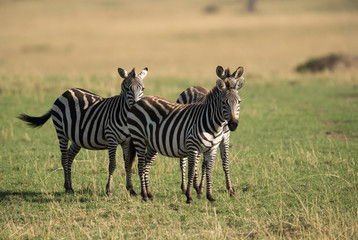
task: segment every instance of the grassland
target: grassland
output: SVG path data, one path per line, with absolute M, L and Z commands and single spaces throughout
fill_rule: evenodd
M 299 75 L 293 72 L 295 66 L 310 57 L 335 52 L 357 55 L 358 22 L 356 17 L 357 9 L 354 1 L 289 1 L 272 0 L 258 2 L 258 11 L 253 14 L 245 13 L 243 4 L 233 1 L 212 2 L 206 1 L 150 1 L 127 2 L 123 1 L 59 2 L 49 4 L 41 1 L 1 1 L 0 6 L 0 221 L 0 239 L 196 239 L 297 238 L 320 239 L 352 239 L 358 235 L 358 154 L 358 75 L 355 69 L 311 75 Z M 155 201 L 146 203 L 128 194 L 125 188 L 125 173 L 120 150 L 114 177 L 113 196 L 108 199 L 105 194 L 108 166 L 107 151 L 81 151 L 73 164 L 73 185 L 76 195 L 65 195 L 63 187 L 63 173 L 55 131 L 51 122 L 37 130 L 28 128 L 15 117 L 22 111 L 36 116 L 45 113 L 61 93 L 70 87 L 82 87 L 104 96 L 111 96 L 118 93 L 120 85 L 115 69 L 119 66 L 126 68 L 149 66 L 149 72 L 146 81 L 145 95 L 161 95 L 173 100 L 187 87 L 195 84 L 211 88 L 215 82 L 215 69 L 218 64 L 233 67 L 244 65 L 246 82 L 240 94 L 242 101 L 239 129 L 232 134 L 230 153 L 231 178 L 237 195 L 231 199 L 226 191 L 224 176 L 219 157 L 214 164 L 213 192 L 218 204 L 214 206 L 204 199 L 195 199 L 193 204 L 187 205 L 180 189 L 179 161 L 161 156 L 156 159 L 150 173 Z M 216 3 L 219 10 L 216 14 L 206 14 L 202 9 Z M 139 193 L 139 179 L 135 165 L 133 179 L 134 187 Z
M 231 199 L 225 191 L 225 181 L 219 158 L 216 162 L 214 172 L 214 194 L 218 202 L 218 206 L 211 206 L 206 199 L 196 199 L 192 205 L 185 204 L 185 199 L 180 190 L 179 161 L 159 156 L 152 168 L 151 175 L 153 190 L 156 198 L 154 202 L 143 203 L 140 198 L 131 198 L 125 190 L 125 171 L 120 158 L 114 181 L 114 195 L 109 200 L 106 196 L 104 189 L 106 183 L 108 159 L 105 151 L 81 151 L 73 166 L 74 197 L 63 193 L 63 174 L 55 132 L 50 122 L 39 130 L 27 129 L 23 123 L 9 117 L 24 111 L 34 114 L 41 114 L 51 106 L 58 90 L 48 90 L 35 97 L 25 93 L 2 96 L 1 119 L 1 213 L 1 237 L 6 238 L 146 238 L 191 238 L 204 237 L 209 239 L 258 237 L 351 238 L 358 232 L 357 217 L 357 160 L 358 134 L 357 123 L 358 103 L 357 86 L 338 82 L 335 78 L 309 79 L 287 82 L 278 80 L 262 83 L 247 83 L 241 94 L 243 100 L 239 130 L 232 135 L 230 156 L 232 181 L 238 195 Z M 135 166 L 134 185 L 139 192 L 138 174 Z M 172 88 L 173 83 L 161 82 L 167 89 Z M 75 79 L 63 78 L 65 82 L 71 83 Z M 51 82 L 51 78 L 38 80 Z M 91 79 L 95 84 L 100 79 Z M 174 98 L 175 94 L 167 97 Z

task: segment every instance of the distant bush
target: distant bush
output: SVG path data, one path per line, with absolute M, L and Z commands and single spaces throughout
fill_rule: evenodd
M 213 14 L 219 12 L 219 7 L 215 5 L 209 5 L 204 8 L 204 12 L 207 14 Z
M 306 72 L 313 72 L 311 73 L 321 72 L 327 70 L 333 71 L 338 69 L 345 68 L 357 67 L 358 65 L 358 57 L 345 55 L 341 54 L 328 54 L 330 55 L 310 59 L 304 63 L 296 67 L 296 71 L 301 73 Z

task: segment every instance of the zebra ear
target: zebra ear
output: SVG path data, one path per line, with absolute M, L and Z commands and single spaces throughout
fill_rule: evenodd
M 216 72 L 217 76 L 221 79 L 223 79 L 225 77 L 226 73 L 226 70 L 225 73 L 223 67 L 219 65 L 218 67 L 217 65 Z
M 244 68 L 241 66 L 237 68 L 237 70 L 230 76 L 233 77 L 235 79 L 237 79 L 241 77 L 244 71 Z
M 241 77 L 237 79 L 236 85 L 236 89 L 237 91 L 242 88 L 245 82 L 244 78 L 242 77 Z
M 146 76 L 148 72 L 148 68 L 146 66 L 141 73 L 140 72 L 139 76 L 142 81 Z
M 216 83 L 216 87 L 217 87 L 219 91 L 224 91 L 226 88 L 225 81 L 221 79 L 217 79 Z
M 128 75 L 128 74 L 124 69 L 120 68 L 118 68 L 118 72 L 119 74 L 122 78 L 126 78 Z

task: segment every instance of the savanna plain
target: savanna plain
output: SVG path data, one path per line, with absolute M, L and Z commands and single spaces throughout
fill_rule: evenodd
M 343 66 L 317 73 L 296 73 L 294 67 L 314 57 L 335 53 L 358 56 L 358 3 L 348 0 L 286 1 L 280 0 L 256 1 L 256 10 L 248 13 L 245 1 L 158 1 L 36 1 L 17 1 L 3 0 L 0 6 L 0 239 L 274 239 L 279 238 L 330 239 L 356 239 L 358 234 L 358 73 L 355 67 Z M 237 196 L 231 198 L 225 189 L 225 180 L 219 155 L 215 159 L 213 178 L 213 194 L 217 201 L 215 206 L 205 199 L 194 199 L 192 204 L 185 204 L 186 197 L 181 193 L 179 160 L 158 155 L 150 171 L 151 183 L 154 201 L 143 202 L 140 197 L 130 196 L 125 187 L 125 172 L 120 147 L 117 153 L 117 167 L 114 174 L 113 195 L 107 198 L 105 190 L 108 174 L 108 151 L 91 151 L 82 149 L 73 163 L 72 176 L 75 195 L 65 194 L 63 184 L 64 180 L 56 134 L 51 120 L 39 129 L 31 129 L 15 117 L 22 112 L 39 117 L 50 109 L 56 98 L 69 88 L 80 87 L 106 97 L 119 94 L 121 81 L 116 68 L 121 67 L 129 71 L 134 67 L 139 70 L 147 66 L 149 71 L 145 81 L 145 95 L 159 95 L 175 101 L 181 92 L 188 87 L 196 85 L 212 88 L 216 83 L 215 69 L 218 64 L 233 69 L 244 65 L 245 86 L 238 92 L 241 98 L 240 123 L 238 129 L 230 135 L 230 176 Z M 133 164 L 133 178 L 134 190 L 140 193 L 137 165 Z

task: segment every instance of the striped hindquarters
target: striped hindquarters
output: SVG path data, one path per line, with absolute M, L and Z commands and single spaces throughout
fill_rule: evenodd
M 109 98 L 105 98 L 85 90 L 76 88 L 68 90 L 56 100 L 52 108 L 52 117 L 58 136 L 69 140 L 80 147 L 90 149 L 103 149 L 107 148 L 109 141 L 115 141 L 124 135 L 128 137 L 128 132 L 127 128 L 123 129 L 123 126 L 126 126 L 126 117 L 121 116 L 121 111 L 125 106 L 125 105 L 119 96 Z

